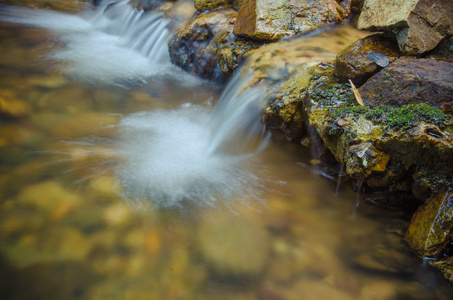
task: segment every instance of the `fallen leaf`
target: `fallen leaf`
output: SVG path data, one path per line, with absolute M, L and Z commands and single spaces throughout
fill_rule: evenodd
M 350 79 L 349 80 L 350 85 L 351 83 L 351 87 L 352 89 L 357 102 L 362 106 L 364 106 L 364 104 L 361 96 L 358 90 Z

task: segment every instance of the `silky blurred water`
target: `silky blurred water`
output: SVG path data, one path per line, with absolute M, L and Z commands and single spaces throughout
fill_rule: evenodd
M 54 33 L 40 28 L 2 22 L 0 29 L 0 299 L 13 299 L 451 299 L 453 287 L 410 252 L 402 238 L 408 219 L 406 213 L 357 203 L 361 198 L 344 183 L 337 189 L 337 183 L 312 173 L 309 151 L 298 145 L 272 143 L 250 160 L 241 160 L 237 167 L 234 155 L 223 161 L 209 161 L 201 152 L 209 141 L 209 121 L 223 88 L 205 82 L 180 80 L 182 75 L 164 72 L 165 76 L 141 75 L 140 80 L 94 80 L 69 72 L 62 60 L 49 60 L 49 53 L 67 49 Z M 163 200 L 157 201 L 156 190 L 168 201 L 170 194 L 177 205 L 161 206 Z M 153 150 L 159 152 L 154 165 L 146 165 L 146 159 Z M 180 155 L 173 160 L 162 153 L 173 152 L 180 147 Z M 217 197 L 199 205 L 194 195 L 207 200 L 213 193 Z M 346 28 L 342 34 L 354 35 L 354 31 Z M 199 186 L 215 186 L 200 191 Z M 327 34 L 326 44 L 332 39 Z M 211 179 L 211 185 L 202 182 Z

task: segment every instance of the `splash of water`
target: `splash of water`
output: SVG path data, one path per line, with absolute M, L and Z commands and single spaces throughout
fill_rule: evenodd
M 96 9 L 83 12 L 77 15 L 52 11 L 8 6 L 4 5 L 0 6 L 0 21 L 16 23 L 46 29 L 55 34 L 63 46 L 59 47 L 49 54 L 48 58 L 57 62 L 59 71 L 72 76 L 89 81 L 117 84 L 125 81 L 131 83 L 143 83 L 148 77 L 171 77 L 179 79 L 183 82 L 194 82 L 193 78 L 186 76 L 170 64 L 167 43 L 171 35 L 167 27 L 169 20 L 163 18 L 161 14 L 153 12 L 146 12 L 132 8 L 126 0 L 119 1 L 105 0 Z
M 264 150 L 268 140 L 261 135 L 264 128 L 260 118 L 256 118 L 256 114 L 249 115 L 250 110 L 243 107 L 252 107 L 256 111 L 266 97 L 243 97 L 250 94 L 263 95 L 263 91 L 256 87 L 243 90 L 245 78 L 238 75 L 237 80 L 225 90 L 221 97 L 222 101 L 213 109 L 208 105 L 184 104 L 175 109 L 140 112 L 123 117 L 115 127 L 114 138 L 87 139 L 70 143 L 70 148 L 77 148 L 78 154 L 84 157 L 92 157 L 97 165 L 91 166 L 99 174 L 109 173 L 119 179 L 125 197 L 131 205 L 142 207 L 148 203 L 152 206 L 171 208 L 180 208 L 188 204 L 194 204 L 198 206 L 228 206 L 232 201 L 245 200 L 247 204 L 262 200 L 266 182 L 265 168 L 259 161 L 259 152 Z M 231 145 L 241 145 L 240 149 Z
M 168 111 L 157 111 L 137 113 L 123 119 L 118 126 L 119 132 L 118 138 L 114 144 L 114 152 L 121 158 L 115 166 L 114 171 L 122 183 L 127 196 L 132 199 L 148 199 L 159 206 L 170 207 L 181 207 L 186 201 L 200 205 L 214 205 L 237 198 L 259 198 L 259 188 L 262 184 L 260 178 L 252 171 L 257 168 L 251 156 L 213 154 L 208 151 L 211 143 L 209 123 L 212 117 L 209 110 L 200 106 L 187 104 L 177 109 Z

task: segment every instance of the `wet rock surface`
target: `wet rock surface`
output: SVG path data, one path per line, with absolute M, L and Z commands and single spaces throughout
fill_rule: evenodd
M 253 39 L 268 41 L 277 40 L 297 34 L 306 33 L 315 29 L 327 23 L 339 22 L 344 18 L 347 13 L 343 9 L 335 0 L 309 1 L 280 1 L 244 0 L 238 15 L 234 30 L 235 35 L 241 36 Z
M 447 36 L 453 34 L 453 20 L 450 18 L 453 13 L 453 7 L 450 1 L 437 0 L 435 1 L 423 0 L 397 1 L 365 0 L 358 22 L 358 28 L 367 30 L 378 31 L 386 31 L 393 32 L 397 38 L 399 47 L 404 53 L 414 55 L 421 54 L 435 48 L 442 39 Z
M 361 39 L 347 47 L 338 54 L 335 63 L 336 70 L 340 78 L 346 82 L 350 79 L 358 86 L 364 83 L 373 75 L 400 56 L 401 54 L 394 40 L 388 38 L 382 34 L 375 34 Z
M 436 191 L 432 197 L 426 200 L 426 203 L 419 207 L 418 211 L 413 215 L 411 224 L 406 234 L 406 238 L 409 244 L 420 256 L 430 258 L 438 258 L 442 256 L 446 250 L 448 244 L 451 243 L 453 234 L 453 188 L 449 187 L 438 192 Z
M 232 73 L 243 59 L 254 49 L 263 44 L 239 39 L 232 33 L 235 20 L 237 16 L 237 12 L 230 8 L 226 8 L 206 13 L 199 13 L 184 27 L 173 37 L 169 43 L 170 56 L 173 63 L 188 72 L 199 76 L 203 78 L 208 78 L 217 81 L 225 81 Z
M 453 62 L 441 61 L 430 59 L 423 59 L 407 58 L 403 57 L 398 59 L 375 75 L 362 86 L 359 91 L 366 106 L 377 107 L 384 105 L 390 105 L 395 107 L 399 107 L 409 104 L 424 103 L 436 108 L 440 108 L 444 105 L 453 101 Z

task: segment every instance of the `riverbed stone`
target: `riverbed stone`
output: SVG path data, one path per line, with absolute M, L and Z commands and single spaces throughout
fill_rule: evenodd
M 347 82 L 350 78 L 358 87 L 384 67 L 385 67 L 399 57 L 401 53 L 395 41 L 382 34 L 374 34 L 359 40 L 347 47 L 338 54 L 335 62 L 336 70 L 340 78 Z
M 261 224 L 254 220 L 239 220 L 235 217 L 219 214 L 203 216 L 200 221 L 196 237 L 198 250 L 201 256 L 219 275 L 228 276 L 234 275 L 255 278 L 262 274 L 270 254 L 270 237 L 268 231 Z
M 392 32 L 397 38 L 399 47 L 405 54 L 418 55 L 433 49 L 445 37 L 453 34 L 453 6 L 451 1 L 437 0 L 411 0 L 407 1 L 403 0 L 392 1 L 378 0 L 365 0 L 358 22 L 358 28 L 373 31 L 385 31 Z
M 234 34 L 240 36 L 258 40 L 273 41 L 292 36 L 296 34 L 302 34 L 313 30 L 324 24 L 342 21 L 346 13 L 336 0 L 308 1 L 289 1 L 273 0 L 269 1 L 259 0 L 244 0 L 238 15 L 234 28 Z
M 61 184 L 56 181 L 50 180 L 25 187 L 17 197 L 18 202 L 29 207 L 39 210 L 43 212 L 47 212 L 51 214 L 56 212 L 56 211 L 64 209 L 65 215 L 82 203 L 78 195 L 72 193 L 61 186 Z
M 453 62 L 439 61 L 432 59 L 418 59 L 405 57 L 401 57 L 387 67 L 383 69 L 364 84 L 359 90 L 365 105 L 371 107 L 378 107 L 384 105 L 388 105 L 398 107 L 409 104 L 424 103 L 437 108 L 441 108 L 445 104 L 453 101 Z
M 438 258 L 444 254 L 447 245 L 452 241 L 453 233 L 453 187 L 448 187 L 437 193 L 427 200 L 425 204 L 421 206 L 413 216 L 412 220 L 406 235 L 406 238 L 410 246 L 422 257 L 434 257 Z

